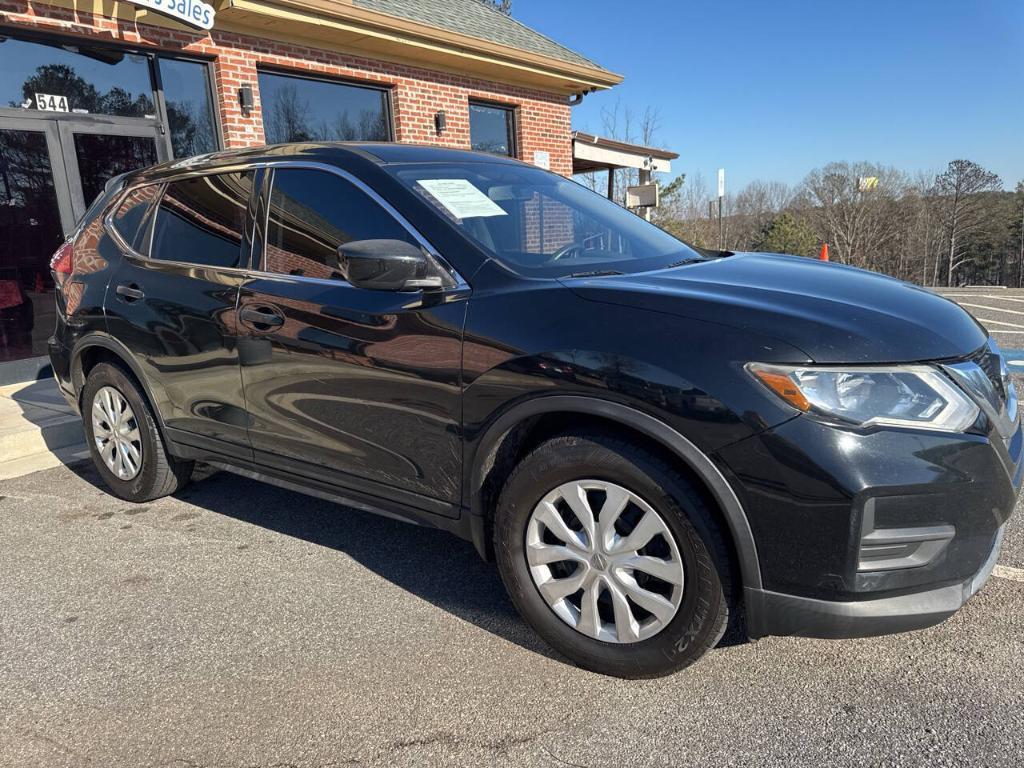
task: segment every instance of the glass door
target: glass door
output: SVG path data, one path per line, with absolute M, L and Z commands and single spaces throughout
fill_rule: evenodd
M 54 327 L 53 285 L 49 271 L 49 260 L 74 224 L 74 214 L 63 163 L 56 121 L 0 118 L 0 363 L 45 355 L 47 339 Z
M 0 363 L 44 357 L 55 324 L 54 289 L 48 262 L 89 206 L 113 177 L 166 159 L 166 144 L 157 127 L 136 121 L 118 123 L 0 116 Z
M 166 143 L 155 126 L 111 123 L 83 122 L 59 120 L 59 132 L 63 161 L 67 171 L 71 200 L 76 219 L 83 215 L 89 206 L 102 191 L 109 180 L 121 174 L 166 160 Z

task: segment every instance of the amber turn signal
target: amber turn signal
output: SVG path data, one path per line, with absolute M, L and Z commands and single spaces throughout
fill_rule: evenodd
M 779 396 L 791 405 L 800 410 L 806 412 L 810 410 L 810 404 L 802 392 L 788 375 L 768 369 L 759 368 L 751 366 L 750 370 L 758 379 Z

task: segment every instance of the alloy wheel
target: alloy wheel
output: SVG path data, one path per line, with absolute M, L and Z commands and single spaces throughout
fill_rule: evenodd
M 129 403 L 118 390 L 110 386 L 105 386 L 97 391 L 93 400 L 92 415 L 93 438 L 98 452 L 105 465 L 115 476 L 124 481 L 131 480 L 141 472 L 143 451 L 141 434 L 137 419 Z
M 667 626 L 678 611 L 684 588 L 684 568 L 677 545 L 663 518 L 650 504 L 624 487 L 605 481 L 588 479 L 569 482 L 555 488 L 536 505 L 527 524 L 525 553 L 531 576 L 542 598 L 562 621 L 588 637 L 611 643 L 629 643 L 651 638 Z

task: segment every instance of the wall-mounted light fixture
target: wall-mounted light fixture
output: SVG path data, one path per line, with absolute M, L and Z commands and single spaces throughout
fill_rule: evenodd
M 440 110 L 435 115 L 435 123 L 436 133 L 439 135 L 443 134 L 446 129 L 446 114 L 444 110 Z
M 239 105 L 243 116 L 249 117 L 254 107 L 254 95 L 252 86 L 247 84 L 240 87 L 238 93 Z

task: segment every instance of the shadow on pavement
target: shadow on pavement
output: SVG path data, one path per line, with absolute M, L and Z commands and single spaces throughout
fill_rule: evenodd
M 562 661 L 522 620 L 507 596 L 494 564 L 482 561 L 471 544 L 441 530 L 418 526 L 356 510 L 223 472 L 214 473 L 199 467 L 192 483 L 174 497 L 198 507 L 295 538 L 346 553 L 363 566 L 405 590 L 455 616 L 533 652 Z M 91 461 L 69 465 L 81 478 L 103 491 L 107 490 Z

